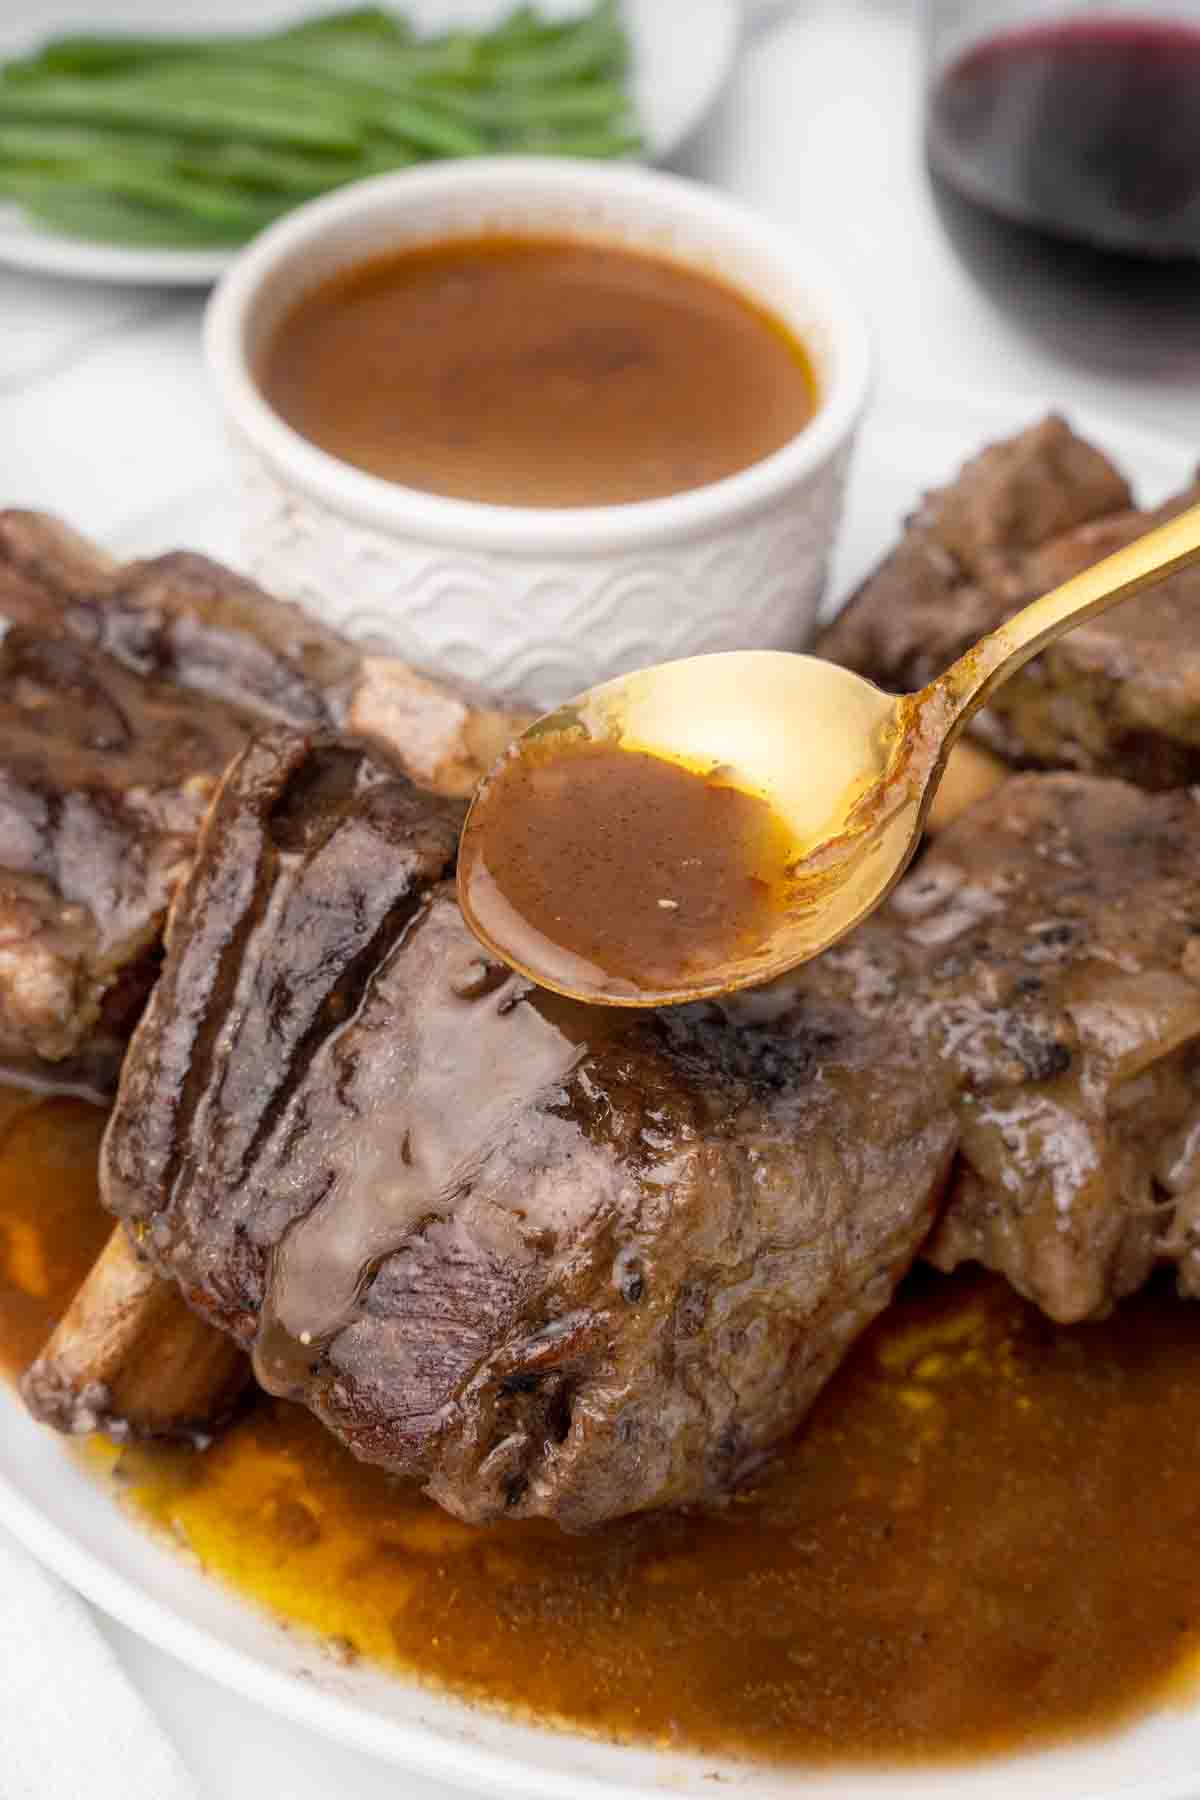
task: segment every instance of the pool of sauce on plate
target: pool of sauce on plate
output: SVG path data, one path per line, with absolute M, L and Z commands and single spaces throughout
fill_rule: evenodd
M 447 497 L 533 507 L 597 506 L 649 500 L 705 485 L 744 469 L 782 447 L 809 422 L 817 406 L 816 380 L 806 351 L 778 320 L 717 279 L 664 259 L 600 244 L 531 237 L 491 236 L 421 246 L 368 260 L 325 280 L 287 312 L 266 344 L 257 369 L 264 396 L 287 423 L 323 450 L 376 476 Z
M 797 846 L 786 824 L 765 800 L 732 784 L 728 771 L 694 769 L 654 755 L 552 731 L 502 761 L 477 800 L 460 855 L 460 889 L 472 923 L 541 979 L 578 992 L 619 982 L 632 995 L 677 989 L 765 949 L 777 930 L 791 890 Z
M 645 1516 L 574 1539 L 539 1521 L 470 1529 L 348 1454 L 300 1408 L 264 1399 L 203 1454 L 170 1447 L 90 1450 L 136 1513 L 192 1550 L 210 1572 L 278 1614 L 320 1633 L 343 1660 L 363 1656 L 466 1695 L 611 1737 L 798 1761 L 949 1757 L 1026 1747 L 1117 1724 L 1158 1701 L 1192 1699 L 1200 1629 L 1200 1313 L 1157 1284 L 1102 1324 L 1055 1329 L 993 1277 L 918 1273 L 826 1392 L 803 1435 L 770 1466 L 757 1487 L 714 1514 Z M 0 1089 L 0 1364 L 15 1374 L 48 1330 L 109 1229 L 94 1200 L 100 1114 L 77 1101 L 31 1102 Z

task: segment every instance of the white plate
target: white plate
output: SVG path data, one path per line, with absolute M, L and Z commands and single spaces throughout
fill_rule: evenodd
M 741 22 L 739 0 L 623 0 L 633 48 L 633 91 L 649 161 L 661 161 L 673 153 L 715 99 L 736 55 Z M 322 9 L 320 0 L 209 0 L 199 13 L 194 0 L 69 0 L 0 0 L 0 59 L 21 53 L 48 37 L 69 30 L 182 31 L 236 29 L 251 31 Z M 233 259 L 236 250 L 161 250 L 103 245 L 56 234 L 37 226 L 14 206 L 0 206 L 0 263 L 51 274 L 113 283 L 188 286 L 213 283 Z M 481 27 L 511 9 L 511 0 L 396 0 L 399 7 L 423 30 L 434 31 L 455 22 Z M 538 0 L 544 12 L 564 16 L 582 10 L 582 0 Z
M 968 1768 L 878 1772 L 846 1769 L 812 1776 L 607 1746 L 561 1733 L 519 1726 L 366 1667 L 337 1668 L 301 1634 L 281 1628 L 147 1538 L 71 1457 L 60 1440 L 31 1422 L 8 1390 L 0 1390 L 0 1519 L 38 1556 L 101 1607 L 156 1644 L 253 1701 L 415 1772 L 479 1793 L 563 1800 L 647 1800 L 667 1794 L 709 1800 L 717 1793 L 752 1800 L 914 1800 L 1180 1800 L 1196 1794 L 1200 1752 L 1200 1706 L 1157 1711 L 1129 1730 L 1067 1750 L 985 1762 Z M 954 403 L 924 395 L 873 416 L 866 426 L 853 478 L 835 586 L 843 594 L 877 557 L 922 488 L 948 477 L 970 451 L 1037 418 L 1044 409 L 1036 396 Z M 231 491 L 217 480 L 142 514 L 113 520 L 107 539 L 120 552 L 138 553 L 185 545 L 237 560 L 230 537 Z M 1078 427 L 1109 450 L 1134 478 L 1143 501 L 1155 502 L 1190 477 L 1194 447 L 1106 420 L 1075 414 Z

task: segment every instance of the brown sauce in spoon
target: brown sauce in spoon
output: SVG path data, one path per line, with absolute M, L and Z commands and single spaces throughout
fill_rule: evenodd
M 732 784 L 728 770 L 696 770 L 655 755 L 554 733 L 511 754 L 490 779 L 462 852 L 462 889 L 474 922 L 496 944 L 548 981 L 560 970 L 564 985 L 582 993 L 600 977 L 635 994 L 685 987 L 732 961 L 752 956 L 770 942 L 788 897 L 797 849 L 786 824 L 765 800 Z

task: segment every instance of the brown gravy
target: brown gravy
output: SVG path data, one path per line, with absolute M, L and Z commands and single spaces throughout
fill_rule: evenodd
M 471 915 L 487 936 L 549 981 L 560 968 L 565 986 L 576 992 L 599 975 L 627 983 L 631 993 L 676 989 L 732 960 L 752 955 L 771 938 L 789 894 L 796 846 L 785 824 L 763 799 L 730 785 L 720 771 L 703 773 L 656 756 L 600 742 L 572 741 L 552 732 L 502 763 L 489 781 L 463 842 L 460 881 Z
M 159 1448 L 93 1450 L 142 1517 L 186 1542 L 210 1571 L 288 1619 L 320 1631 L 343 1658 L 362 1655 L 469 1696 L 608 1736 L 802 1762 L 958 1756 L 1032 1746 L 1113 1725 L 1184 1687 L 1200 1643 L 1200 1338 L 1196 1309 L 1157 1285 L 1101 1325 L 1056 1329 L 993 1277 L 918 1274 L 827 1391 L 804 1434 L 778 1458 L 757 1488 L 714 1515 L 650 1515 L 572 1539 L 542 1521 L 469 1529 L 349 1455 L 301 1409 L 264 1398 L 206 1453 Z M 77 1101 L 30 1104 L 0 1090 L 0 1362 L 15 1373 L 45 1333 L 107 1231 L 93 1192 L 100 1116 Z
M 816 384 L 806 352 L 778 322 L 731 288 L 671 261 L 596 244 L 497 236 L 442 243 L 375 258 L 327 280 L 292 307 L 267 345 L 258 371 L 264 396 L 289 425 L 332 455 L 393 482 L 460 499 L 539 507 L 606 505 L 656 498 L 705 485 L 741 470 L 779 449 L 809 421 L 816 407 Z

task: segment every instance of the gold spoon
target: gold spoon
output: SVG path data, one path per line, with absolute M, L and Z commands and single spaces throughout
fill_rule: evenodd
M 1196 505 L 1066 582 L 1006 621 L 915 696 L 892 696 L 838 665 L 807 655 L 752 651 L 700 656 L 661 664 L 598 686 L 529 728 L 478 790 L 465 825 L 459 862 L 459 895 L 468 924 L 486 947 L 541 986 L 587 1001 L 626 1006 L 667 1005 L 724 993 L 781 976 L 842 938 L 884 900 L 913 856 L 951 748 L 971 715 L 1026 662 L 1067 630 L 1200 559 L 1200 507 Z M 721 766 L 731 784 L 766 801 L 791 833 L 795 856 L 789 889 L 767 935 L 751 946 L 670 980 L 617 978 L 527 930 L 489 878 L 486 839 L 503 791 L 495 773 L 511 758 L 541 755 L 558 734 L 649 754 L 697 771 Z

